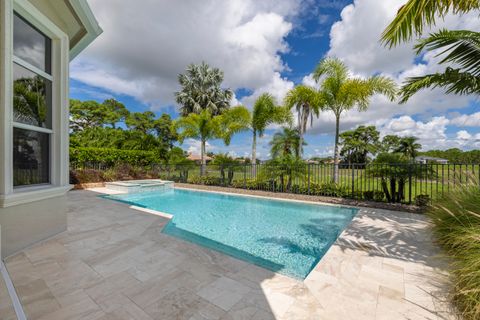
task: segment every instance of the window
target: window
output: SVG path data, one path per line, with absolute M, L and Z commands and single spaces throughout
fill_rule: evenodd
M 13 103 L 14 121 L 35 126 L 47 128 L 51 129 L 51 93 L 52 89 L 51 82 L 45 79 L 24 67 L 14 63 L 13 68 L 13 73 L 14 99 Z
M 15 12 L 14 17 L 13 40 L 13 128 L 13 187 L 50 183 L 50 147 L 52 131 L 52 96 L 51 53 L 52 41 Z
M 14 140 L 14 150 L 13 154 L 14 166 L 14 186 L 41 184 L 44 183 L 49 183 L 50 170 L 49 165 L 49 134 L 24 129 L 14 128 L 13 138 Z
M 14 13 L 14 38 L 13 51 L 15 56 L 42 70 L 49 74 L 51 73 L 51 61 L 50 57 L 51 45 L 51 40 L 18 15 Z

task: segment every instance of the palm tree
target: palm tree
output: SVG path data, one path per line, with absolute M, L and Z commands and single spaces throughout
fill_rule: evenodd
M 283 132 L 276 132 L 270 142 L 271 150 L 271 154 L 272 158 L 284 157 L 293 155 L 298 158 L 300 154 L 302 148 L 300 145 L 300 136 L 297 128 L 283 128 Z M 301 145 L 307 145 L 304 141 Z
M 422 146 L 421 144 L 417 142 L 418 138 L 411 136 L 409 137 L 404 137 L 400 139 L 398 148 L 393 152 L 396 152 L 401 153 L 406 157 L 413 160 L 418 154 L 419 150 L 423 147 Z
M 298 115 L 298 127 L 299 141 L 298 145 L 300 149 L 296 151 L 300 158 L 302 154 L 301 147 L 303 144 L 303 137 L 306 131 L 309 120 L 310 120 L 310 127 L 313 123 L 313 117 L 315 114 L 318 118 L 321 105 L 321 98 L 317 90 L 311 87 L 303 85 L 298 85 L 287 93 L 284 103 L 288 109 L 295 107 Z
M 256 154 L 257 136 L 262 137 L 266 128 L 272 124 L 282 124 L 291 121 L 291 114 L 289 110 L 280 106 L 277 106 L 275 99 L 271 94 L 265 93 L 256 98 L 251 116 L 251 124 L 250 124 L 253 135 L 252 148 L 252 164 L 253 174 L 255 174 L 256 160 Z
M 398 45 L 401 42 L 409 41 L 414 35 L 419 36 L 423 33 L 424 27 L 434 26 L 437 18 L 444 18 L 448 12 L 452 12 L 456 14 L 460 14 L 480 9 L 480 0 L 410 0 L 398 10 L 396 17 L 385 30 L 382 35 L 382 42 L 391 47 Z
M 448 63 L 457 67 L 447 67 L 444 72 L 415 77 L 408 78 L 401 91 L 401 103 L 407 102 L 409 98 L 420 90 L 426 88 L 445 87 L 446 93 L 465 94 L 473 94 L 480 95 L 480 33 L 466 30 L 457 30 L 453 31 L 445 30 L 439 30 L 441 31 L 431 34 L 428 38 L 420 40 L 415 47 L 418 55 L 425 49 L 429 51 L 441 49 L 442 51 L 436 56 L 445 55 L 440 64 Z
M 235 107 L 224 111 L 221 115 L 213 116 L 212 115 L 209 110 L 203 110 L 200 114 L 192 113 L 186 116 L 180 117 L 175 123 L 175 127 L 179 135 L 179 140 L 182 144 L 185 138 L 199 139 L 201 143 L 201 174 L 203 175 L 205 171 L 205 167 L 206 163 L 205 159 L 206 149 L 206 141 L 213 139 L 222 139 L 226 145 L 229 145 L 233 135 L 248 128 L 250 117 L 248 110 L 242 107 Z
M 397 87 L 395 83 L 392 79 L 381 76 L 374 76 L 366 79 L 350 77 L 347 66 L 337 58 L 326 58 L 319 63 L 314 72 L 313 77 L 318 83 L 322 80 L 320 84 L 320 91 L 321 101 L 324 109 L 329 109 L 334 113 L 336 121 L 334 159 L 334 182 L 338 182 L 339 142 L 339 135 L 340 119 L 342 112 L 347 111 L 355 107 L 360 111 L 365 111 L 369 105 L 370 97 L 376 94 L 384 94 L 392 101 L 396 98 Z
M 231 89 L 222 89 L 221 86 L 224 78 L 224 74 L 220 69 L 211 67 L 203 61 L 201 65 L 190 64 L 187 68 L 185 74 L 178 75 L 178 80 L 181 86 L 181 91 L 175 92 L 176 102 L 181 105 L 180 111 L 182 116 L 186 116 L 191 113 L 195 113 L 199 114 L 203 110 L 208 110 L 214 116 L 222 113 L 224 110 L 229 108 L 233 93 Z

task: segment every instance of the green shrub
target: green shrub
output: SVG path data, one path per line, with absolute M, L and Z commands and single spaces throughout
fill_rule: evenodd
M 70 171 L 70 183 L 75 184 L 88 183 L 113 181 L 139 179 L 156 179 L 160 177 L 159 171 L 148 167 L 140 167 L 127 164 L 120 164 L 105 170 L 91 169 L 75 169 Z
M 78 170 L 74 170 L 70 171 L 70 183 L 75 184 L 93 183 L 100 182 L 104 182 L 103 171 L 99 170 L 89 169 L 80 169 Z
M 117 172 L 115 168 L 109 168 L 103 172 L 103 177 L 104 181 L 116 181 L 118 180 L 118 176 Z
M 374 191 L 364 191 L 363 194 L 364 199 L 368 201 L 373 201 L 374 199 Z
M 433 233 L 438 243 L 442 246 L 445 251 L 447 256 L 451 259 L 450 271 L 452 286 L 452 301 L 464 318 L 468 320 L 480 319 L 480 189 L 477 184 L 472 186 L 460 188 L 447 193 L 444 198 L 438 200 L 427 212 L 431 218 L 433 226 Z
M 383 202 L 385 198 L 385 193 L 382 191 L 375 190 L 373 196 L 373 200 L 377 202 Z
M 245 185 L 243 180 L 233 180 L 231 186 L 235 188 L 243 188 L 244 186 Z
M 423 207 L 427 207 L 430 203 L 431 200 L 429 195 L 419 195 L 415 197 L 415 202 L 416 206 Z
M 359 191 L 354 191 L 353 193 L 350 191 L 345 194 L 344 197 L 353 199 L 358 200 L 362 200 L 363 198 L 363 192 Z
M 384 200 L 385 196 L 384 192 L 383 191 L 375 190 L 368 190 L 370 191 L 365 191 L 363 192 L 363 196 L 364 200 L 371 201 L 381 202 Z
M 195 177 L 191 177 L 188 179 L 188 183 L 194 184 L 213 185 L 211 186 L 217 185 L 221 185 L 222 183 L 222 179 L 217 177 L 207 176 L 193 176 Z

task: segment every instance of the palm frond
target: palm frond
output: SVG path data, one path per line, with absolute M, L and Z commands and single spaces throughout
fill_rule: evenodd
M 387 96 L 392 102 L 396 99 L 398 91 L 398 87 L 394 80 L 388 77 L 380 76 L 375 76 L 373 77 L 372 77 L 367 80 L 371 89 L 373 93 L 377 94 L 381 94 Z
M 386 45 L 392 48 L 402 42 L 409 41 L 415 35 L 421 35 L 425 27 L 429 27 L 435 24 L 436 18 L 442 18 L 450 11 L 456 14 L 461 14 L 472 10 L 476 10 L 480 9 L 480 0 L 410 0 L 399 9 L 395 18 L 385 30 L 382 35 L 381 41 Z
M 313 77 L 316 82 L 318 82 L 322 76 L 326 76 L 330 78 L 334 78 L 338 80 L 338 82 L 343 82 L 348 76 L 348 68 L 344 62 L 337 58 L 327 57 L 329 58 L 322 59 L 319 63 L 315 69 L 313 73 Z
M 440 30 L 440 31 L 432 34 L 428 37 L 419 41 L 415 47 L 418 55 L 424 50 L 429 50 L 444 49 L 436 56 L 447 55 L 439 63 L 453 63 L 458 64 L 462 71 L 471 73 L 476 76 L 480 75 L 480 33 L 466 30 L 455 30 L 451 31 L 447 30 Z
M 213 118 L 214 123 L 214 127 L 217 131 L 216 132 L 217 136 L 222 139 L 226 145 L 229 145 L 232 137 L 235 134 L 247 130 L 250 126 L 251 121 L 251 116 L 249 111 L 246 107 L 242 106 L 237 106 L 230 109 L 225 110 L 222 114 Z
M 419 77 L 414 77 L 408 78 L 401 90 L 401 96 L 400 103 L 406 103 L 409 99 L 409 98 L 422 89 L 429 88 L 433 89 L 439 87 L 443 87 L 446 89 L 446 93 L 465 94 L 473 94 L 480 95 L 480 77 L 471 74 L 466 72 L 462 72 L 458 69 L 447 68 L 444 73 L 439 73 L 431 74 Z

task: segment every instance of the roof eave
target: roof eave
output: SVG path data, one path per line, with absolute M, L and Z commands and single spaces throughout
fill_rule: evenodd
M 71 7 L 75 12 L 82 24 L 85 29 L 84 34 L 78 39 L 74 42 L 70 49 L 70 60 L 72 60 L 81 52 L 100 35 L 103 31 L 99 25 L 88 4 L 86 0 L 67 0 Z

